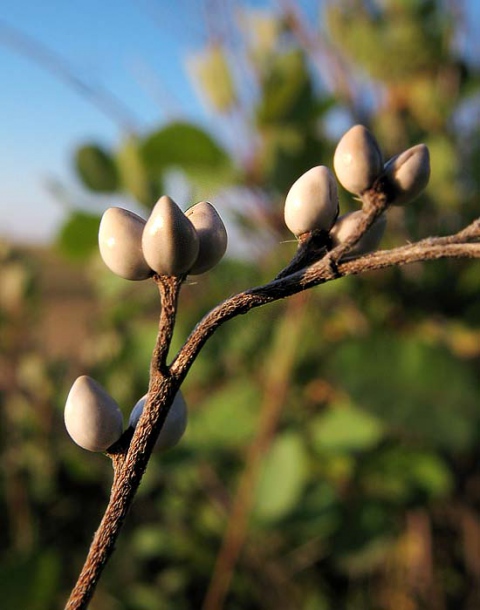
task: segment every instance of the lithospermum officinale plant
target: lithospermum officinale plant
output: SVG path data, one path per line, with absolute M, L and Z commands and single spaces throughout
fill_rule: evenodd
M 171 362 L 167 358 L 174 328 L 180 288 L 188 275 L 202 273 L 212 268 L 224 255 L 228 243 L 225 228 L 215 208 L 208 202 L 199 202 L 184 213 L 170 197 L 162 196 L 147 220 L 119 207 L 106 210 L 100 225 L 99 246 L 103 260 L 115 274 L 132 281 L 151 279 L 159 290 L 161 303 L 158 334 L 152 357 L 148 392 L 132 410 L 127 428 L 123 430 L 122 414 L 115 400 L 93 379 L 83 376 L 76 380 L 68 396 L 65 411 L 66 428 L 74 441 L 87 450 L 104 452 L 113 461 L 114 475 L 110 499 L 66 608 L 72 610 L 87 607 L 103 570 L 113 552 L 115 543 L 153 450 L 168 450 L 179 441 L 186 427 L 187 409 L 179 388 L 204 344 L 223 323 L 252 309 L 345 276 L 397 265 L 443 258 L 480 258 L 480 218 L 457 233 L 444 237 L 431 237 L 389 250 L 377 250 L 386 226 L 386 216 L 389 206 L 407 204 L 427 186 L 430 173 L 429 152 L 425 145 L 419 144 L 384 162 L 381 150 L 373 135 L 363 126 L 355 125 L 342 137 L 335 152 L 333 163 L 337 179 L 346 190 L 354 194 L 361 204 L 361 209 L 339 216 L 337 182 L 333 173 L 324 166 L 314 167 L 301 176 L 289 190 L 285 204 L 285 223 L 299 241 L 297 251 L 290 263 L 269 283 L 231 296 L 214 308 L 199 322 Z

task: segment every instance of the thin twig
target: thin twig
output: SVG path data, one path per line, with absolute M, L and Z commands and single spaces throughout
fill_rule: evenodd
M 351 74 L 349 74 L 347 65 L 333 45 L 329 43 L 326 36 L 317 27 L 313 27 L 301 13 L 297 3 L 290 0 L 276 0 L 284 16 L 288 21 L 291 32 L 297 39 L 301 48 L 306 49 L 314 60 L 313 65 L 332 94 L 337 94 L 353 108 L 355 101 Z
M 480 243 L 442 243 L 443 238 L 431 238 L 418 243 L 390 250 L 381 251 L 339 264 L 334 270 L 331 265 L 336 249 L 319 261 L 304 270 L 299 271 L 285 278 L 273 281 L 265 285 L 245 291 L 231 297 L 216 307 L 199 322 L 170 367 L 171 374 L 182 381 L 205 343 L 222 324 L 239 315 L 245 314 L 253 309 L 338 278 L 390 267 L 443 258 L 480 258 Z
M 128 445 L 120 440 L 111 452 L 114 471 L 114 480 L 108 505 L 90 548 L 84 565 L 66 606 L 66 610 L 81 610 L 87 608 L 102 572 L 114 549 L 114 546 L 130 506 L 135 495 L 157 438 L 163 425 L 178 388 L 178 383 L 168 373 L 165 362 L 173 331 L 178 295 L 182 279 L 155 275 L 154 280 L 158 286 L 162 301 L 158 335 L 152 358 L 150 385 L 147 401 L 134 433 L 129 428 L 124 434 L 124 438 L 132 439 Z
M 155 275 L 153 278 L 158 287 L 161 299 L 161 309 L 159 325 L 159 339 L 156 344 L 151 363 L 150 374 L 150 380 L 154 379 L 159 372 L 164 375 L 168 375 L 167 358 L 173 333 L 176 317 L 178 296 L 181 285 L 185 277 L 172 277 Z

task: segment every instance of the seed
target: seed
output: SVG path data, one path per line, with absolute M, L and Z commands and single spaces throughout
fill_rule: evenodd
M 419 144 L 408 149 L 402 153 L 390 159 L 385 165 L 385 176 L 388 182 L 388 186 L 391 190 L 391 199 L 390 203 L 394 205 L 402 205 L 411 201 L 417 197 L 424 189 L 428 183 L 430 175 L 430 160 L 428 147 L 424 144 Z
M 171 406 L 168 414 L 155 444 L 155 448 L 160 451 L 166 451 L 176 445 L 184 434 L 187 424 L 187 407 L 181 392 L 179 391 L 176 395 Z M 131 413 L 129 421 L 129 426 L 135 428 L 141 416 L 149 394 L 145 394 L 135 405 Z
M 338 198 L 336 181 L 331 171 L 326 166 L 316 166 L 300 176 L 290 189 L 286 198 L 284 210 L 285 223 L 292 233 L 297 236 L 316 230 L 328 231 L 334 223 L 338 213 Z
M 226 250 L 228 241 L 227 234 L 223 221 L 213 205 L 205 201 L 196 204 L 187 210 L 185 214 L 194 227 L 199 239 L 199 251 L 198 256 L 194 264 L 189 273 L 194 275 L 203 273 L 214 267 L 222 258 Z
M 169 196 L 162 196 L 155 206 L 143 230 L 142 245 L 144 257 L 151 268 L 160 275 L 177 276 L 188 272 L 194 264 L 197 258 L 199 250 L 199 239 L 193 225 L 174 201 Z
M 76 444 L 87 450 L 96 452 L 104 451 L 119 439 L 122 433 L 123 423 L 123 417 L 116 402 L 99 383 L 90 377 L 85 375 L 78 378 L 74 383 L 68 395 L 65 408 L 64 418 L 67 431 Z
M 145 260 L 142 249 L 142 237 L 145 221 L 137 215 L 127 210 L 117 207 L 111 207 L 103 214 L 99 229 L 99 249 L 103 260 L 110 270 L 120 277 L 130 280 L 144 280 L 153 274 L 151 269 Z
M 336 148 L 333 161 L 335 173 L 339 181 L 345 189 L 354 194 L 361 194 L 369 188 L 382 171 L 383 167 L 382 155 L 378 144 L 372 133 L 362 125 L 355 125 L 343 135 Z

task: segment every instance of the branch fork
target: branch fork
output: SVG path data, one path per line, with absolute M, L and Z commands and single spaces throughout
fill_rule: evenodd
M 255 308 L 338 278 L 392 266 L 443 258 L 480 258 L 480 219 L 475 220 L 460 232 L 446 237 L 433 237 L 390 250 L 382 250 L 349 260 L 342 260 L 388 206 L 388 199 L 378 183 L 362 195 L 364 217 L 348 240 L 332 249 L 327 232 L 310 233 L 300 237 L 298 249 L 290 264 L 269 283 L 231 296 L 210 311 L 197 325 L 171 363 L 166 363 L 173 333 L 180 289 L 185 277 L 152 276 L 160 292 L 161 306 L 158 335 L 152 357 L 148 398 L 142 415 L 134 431 L 130 428 L 125 431 L 120 439 L 106 452 L 112 460 L 114 476 L 109 503 L 89 550 L 85 563 L 66 606 L 66 610 L 79 610 L 87 608 L 103 570 L 113 552 L 117 538 L 140 483 L 156 441 L 167 416 L 175 395 L 189 370 L 205 343 L 223 323 Z

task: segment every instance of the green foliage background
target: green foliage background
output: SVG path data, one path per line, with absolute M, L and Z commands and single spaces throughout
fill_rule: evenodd
M 243 533 L 231 514 L 236 501 L 250 507 L 242 549 L 224 607 L 231 609 L 373 610 L 472 609 L 480 608 L 480 276 L 477 263 L 442 261 L 341 280 L 227 323 L 206 346 L 182 388 L 190 409 L 187 435 L 176 450 L 153 458 L 117 548 L 91 605 L 94 610 L 193 609 L 202 606 L 227 528 Z M 391 210 L 384 248 L 429 235 L 454 232 L 480 211 L 480 126 L 478 122 L 479 71 L 456 47 L 461 20 L 442 3 L 425 0 L 369 2 L 346 0 L 327 4 L 313 27 L 290 11 L 245 13 L 242 31 L 246 60 L 255 78 L 256 92 L 246 100 L 227 41 L 212 43 L 192 61 L 192 70 L 218 119 L 219 133 L 210 133 L 186 120 L 160 126 L 148 134 L 127 134 L 117 150 L 106 150 L 93 141 L 79 146 L 74 162 L 79 177 L 91 192 L 127 198 L 147 215 L 173 170 L 181 172 L 191 191 L 191 202 L 207 197 L 243 238 L 248 256 L 227 258 L 215 270 L 184 286 L 173 349 L 178 348 L 201 316 L 229 294 L 270 280 L 295 251 L 282 220 L 283 199 L 290 185 L 311 166 L 330 163 L 338 135 L 355 122 L 367 124 L 376 135 L 387 157 L 423 140 L 431 148 L 432 180 L 425 194 L 406 209 Z M 156 333 L 157 300 L 153 285 L 132 283 L 113 277 L 98 258 L 95 241 L 100 216 L 80 209 L 70 215 L 57 240 L 62 253 L 74 259 L 62 291 L 50 293 L 45 267 L 58 264 L 52 254 L 27 252 L 1 245 L 0 347 L 0 449 L 2 454 L 0 588 L 1 608 L 41 610 L 63 606 L 107 501 L 112 468 L 105 457 L 86 453 L 68 440 L 61 415 L 68 390 L 77 375 L 88 374 L 102 382 L 126 413 L 147 388 L 149 359 Z M 67 360 L 48 348 L 39 329 L 58 300 L 72 313 L 66 323 L 55 319 L 56 333 L 76 336 Z M 234 126 L 243 146 L 230 146 L 224 135 Z M 354 209 L 357 204 L 341 191 L 342 210 Z M 88 314 L 76 316 L 72 303 L 83 302 Z M 251 483 L 250 493 L 241 492 L 245 478 Z

